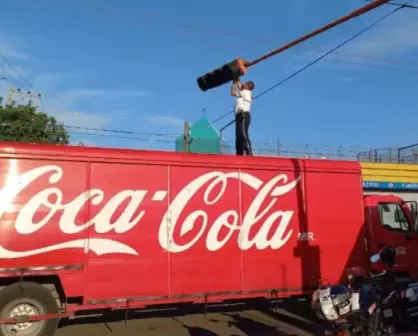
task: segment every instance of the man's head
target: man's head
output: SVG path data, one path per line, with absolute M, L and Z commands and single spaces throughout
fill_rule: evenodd
M 243 84 L 243 88 L 248 90 L 253 91 L 255 87 L 255 86 L 254 82 L 250 81 L 247 82 Z

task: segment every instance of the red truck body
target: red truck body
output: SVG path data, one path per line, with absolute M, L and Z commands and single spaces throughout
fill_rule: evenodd
M 399 266 L 412 273 L 417 270 L 418 258 L 410 258 L 411 253 L 418 255 L 416 234 L 410 224 L 408 233 L 387 231 L 381 224 L 378 209 L 379 201 L 402 205 L 402 200 L 393 196 L 367 196 L 363 201 L 361 166 L 355 162 L 302 159 L 224 156 L 147 151 L 15 144 L 3 143 L 0 147 L 0 220 L 0 275 L 4 281 L 37 281 L 43 278 L 52 279 L 60 300 L 68 303 L 61 309 L 71 311 L 108 307 L 116 308 L 136 307 L 163 303 L 217 301 L 238 298 L 288 296 L 306 293 L 317 286 L 319 278 L 324 277 L 335 283 L 344 279 L 347 266 L 367 266 L 370 254 L 382 244 L 396 244 L 407 249 Z

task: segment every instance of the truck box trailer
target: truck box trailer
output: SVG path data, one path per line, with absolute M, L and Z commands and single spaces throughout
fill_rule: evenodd
M 0 334 L 9 336 L 7 327 L 22 330 L 32 329 L 31 336 L 53 335 L 59 319 L 85 310 L 141 308 L 161 304 L 222 302 L 229 299 L 272 298 L 306 294 L 316 288 L 319 279 L 325 277 L 331 282 L 341 282 L 345 277 L 346 269 L 351 266 L 368 267 L 369 256 L 383 245 L 393 245 L 398 251 L 397 270 L 406 276 L 417 277 L 418 255 L 416 215 L 402 198 L 389 195 L 363 196 L 360 164 L 356 162 L 302 159 L 227 156 L 116 149 L 0 143 L 0 324 Z

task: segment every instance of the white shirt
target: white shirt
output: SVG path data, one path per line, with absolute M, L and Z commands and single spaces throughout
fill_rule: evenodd
M 252 91 L 245 89 L 237 91 L 237 97 L 235 105 L 235 113 L 242 111 L 246 112 L 250 112 L 251 108 L 252 100 Z

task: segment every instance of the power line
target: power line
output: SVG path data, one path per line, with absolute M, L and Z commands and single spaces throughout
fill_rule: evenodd
M 167 137 L 178 136 L 183 134 L 155 133 L 138 132 L 93 128 L 79 126 L 63 125 L 64 127 L 78 129 L 75 131 L 69 130 L 70 134 L 76 134 L 94 136 L 112 138 L 157 142 L 168 143 L 173 143 L 174 139 Z M 336 151 L 337 149 L 346 153 L 358 153 L 362 151 L 369 151 L 370 147 L 344 147 L 340 146 L 336 147 L 330 146 L 320 146 L 307 143 L 305 145 L 280 142 L 279 147 L 285 152 L 294 153 L 300 151 L 306 153 L 307 148 L 311 152 L 316 152 L 321 151 L 321 154 L 323 154 Z M 264 141 L 262 142 L 254 142 L 259 146 L 273 146 L 278 145 L 277 142 L 271 141 Z M 80 130 L 91 130 L 93 131 L 97 130 L 111 132 L 119 132 L 116 134 L 105 134 L 88 132 L 78 131 Z M 222 140 L 223 145 L 233 145 L 233 141 Z M 138 136 L 128 136 L 119 134 L 119 133 L 124 132 L 134 135 L 140 135 Z M 7 127 L 7 123 L 2 123 L 0 127 Z M 272 148 L 264 147 L 263 150 L 272 150 Z M 207 139 L 203 139 L 194 137 L 194 139 L 199 139 L 200 141 L 204 141 Z M 208 146 L 214 141 L 208 140 Z M 23 130 L 26 127 L 20 126 Z M 213 144 L 213 146 L 218 146 L 220 145 Z M 157 135 L 160 138 L 156 138 Z M 301 151 L 302 147 L 304 151 Z
M 126 134 L 137 135 L 158 136 L 177 136 L 181 135 L 180 133 L 176 134 L 162 133 L 155 133 L 139 132 L 123 130 L 112 129 L 100 128 L 96 128 L 80 126 L 70 125 L 64 125 L 66 124 L 62 125 L 66 128 L 73 129 L 82 130 L 95 131 L 102 132 L 115 133 Z
M 29 88 L 36 92 L 38 92 L 37 91 L 31 83 L 15 68 L 4 55 L 0 51 L 0 58 L 2 58 L 7 65 L 18 75 Z
M 112 138 L 132 140 L 161 143 L 169 143 L 171 144 L 176 140 L 168 137 L 176 136 L 180 136 L 181 134 L 150 133 L 142 132 L 125 131 L 108 129 L 92 128 L 80 126 L 62 125 L 65 127 L 70 128 L 69 132 L 72 134 L 92 136 L 108 138 Z M 360 147 L 356 148 L 352 147 L 344 147 L 340 146 L 336 147 L 324 146 L 317 146 L 306 144 L 305 145 L 285 143 L 280 143 L 279 145 L 281 153 L 302 154 L 310 154 L 333 155 L 334 152 L 344 152 L 346 156 L 348 153 L 357 155 L 359 152 L 368 150 L 371 148 Z M 262 151 L 274 151 L 277 149 L 265 147 L 264 146 L 273 144 L 271 141 L 257 142 L 255 146 L 263 146 L 256 149 Z M 88 132 L 84 132 L 83 130 L 98 131 L 116 132 L 119 134 L 105 134 Z M 213 146 L 220 147 L 209 140 L 205 145 L 207 147 Z M 228 141 L 222 140 L 223 146 L 231 146 L 232 141 Z M 136 136 L 122 135 L 121 132 L 125 132 Z M 204 141 L 204 139 L 194 138 L 200 141 Z M 2 124 L 3 127 L 8 125 Z M 70 129 L 77 129 L 74 131 Z
M 234 38 L 270 44 L 277 43 L 277 41 L 264 37 L 260 36 L 248 35 L 237 32 L 194 25 L 187 23 L 174 21 L 164 16 L 157 17 L 144 13 L 138 13 L 141 17 L 149 21 L 157 22 L 162 24 L 166 24 L 184 29 L 192 30 L 204 33 L 221 35 Z M 337 54 L 345 56 L 369 60 L 376 62 L 388 63 L 418 67 L 418 63 L 406 62 L 385 58 L 376 57 L 363 55 L 358 53 L 351 53 L 340 51 L 336 51 Z M 294 53 L 293 56 L 304 57 L 309 56 L 309 53 Z M 398 4 L 405 8 L 415 7 L 414 6 Z M 132 15 L 123 10 L 122 13 L 129 17 Z M 342 61 L 329 58 L 329 61 Z M 318 48 L 319 52 L 325 48 Z
M 14 83 L 5 76 L 1 76 L 0 79 L 1 80 L 2 80 L 8 83 L 14 87 L 17 88 L 16 84 Z M 1 67 L 0 69 L 3 70 Z
M 115 133 L 130 134 L 134 134 L 156 136 L 177 136 L 181 134 L 171 134 L 149 133 L 145 133 L 129 131 L 122 130 L 93 128 L 69 125 L 64 125 L 64 127 L 69 128 L 75 129 L 97 131 Z M 330 54 L 340 47 L 340 46 L 336 48 L 318 58 L 317 59 L 290 76 L 289 76 L 274 86 L 268 89 L 256 97 L 255 99 L 260 97 L 281 84 L 290 79 L 317 62 Z M 36 91 L 32 84 L 24 77 L 20 73 L 17 69 L 15 69 L 9 61 L 0 52 L 0 57 L 5 60 L 6 63 L 32 88 Z M 237 36 L 241 38 L 256 40 L 271 43 L 274 41 L 269 40 L 245 36 L 246 35 L 224 32 L 224 34 L 232 36 Z M 200 27 L 199 30 L 203 31 L 219 33 L 220 32 L 212 29 L 206 30 Z M 190 25 L 186 24 L 179 24 L 185 28 L 197 28 Z M 211 122 L 215 122 L 230 114 L 229 113 Z M 9 81 L 9 83 L 13 83 L 5 77 L 0 78 Z M 395 61 L 385 60 L 386 62 L 390 62 L 401 63 Z M 367 58 L 361 55 L 355 55 L 358 57 Z M 345 61 L 339 60 L 334 60 L 341 63 Z M 350 63 L 355 64 L 364 65 L 359 63 L 352 62 Z M 383 61 L 382 59 L 374 59 L 376 60 Z M 43 101 L 40 98 L 41 106 Z M 393 69 L 396 70 L 403 71 L 400 69 Z M 354 38 L 359 35 L 358 33 Z M 397 8 L 396 10 L 401 9 Z
M 266 147 L 266 145 L 270 145 L 273 143 L 266 142 L 262 143 L 254 143 L 254 151 L 261 155 L 289 157 L 300 157 L 323 158 L 329 159 L 333 158 L 338 159 L 351 159 L 357 161 L 364 161 L 365 157 L 361 160 L 362 155 L 370 153 L 373 160 L 377 160 L 382 158 L 390 160 L 394 162 L 398 160 L 398 147 L 394 148 L 396 152 L 387 151 L 383 153 L 376 153 L 372 148 L 361 148 L 337 146 L 333 147 L 325 146 L 317 146 L 310 144 L 303 144 L 293 145 L 276 142 L 275 145 Z M 70 134 L 93 136 L 132 140 L 141 142 L 167 144 L 173 144 L 174 140 L 164 139 L 158 139 L 150 137 L 137 137 L 112 134 L 100 134 L 85 132 L 79 132 L 77 131 Z M 224 153 L 232 152 L 232 147 L 229 141 L 222 141 L 221 145 L 216 144 L 212 141 L 204 141 L 208 139 L 194 138 L 194 140 L 199 140 L 199 144 L 207 148 L 213 148 L 220 149 Z
M 125 136 L 110 134 L 101 134 L 85 132 L 71 131 L 70 133 L 74 134 L 85 135 L 93 136 L 106 137 L 124 139 L 136 140 L 143 141 L 149 141 L 167 143 L 173 143 L 173 140 L 164 139 L 146 138 L 141 137 Z M 142 133 L 145 135 L 151 135 L 153 134 Z M 141 134 L 139 133 L 138 133 L 136 134 Z
M 325 156 L 328 158 L 357 158 L 357 156 L 365 151 L 370 152 L 371 148 L 359 147 L 350 147 L 336 146 L 332 147 L 328 146 L 319 146 L 311 144 L 290 144 L 275 142 L 274 148 L 270 146 L 274 143 L 269 141 L 255 143 L 254 150 L 264 155 L 269 154 L 275 154 L 272 156 L 303 156 L 314 157 Z M 163 138 L 159 138 L 151 137 L 154 135 L 164 136 L 173 134 L 142 133 L 140 132 L 128 132 L 146 136 L 131 136 L 116 134 L 102 134 L 78 131 L 69 131 L 70 134 L 122 139 L 133 140 L 147 142 L 173 144 L 175 139 Z M 222 140 L 221 149 L 229 151 L 231 148 L 231 141 Z M 213 140 L 203 144 L 206 148 L 213 147 L 219 148 L 220 146 L 213 143 Z M 90 130 L 95 128 L 76 126 L 76 128 Z M 205 139 L 194 138 L 194 140 L 199 140 L 201 144 Z M 8 125 L 2 124 L 1 128 Z
M 42 97 L 40 93 L 39 93 L 28 79 L 22 75 L 18 69 L 16 69 L 6 57 L 5 55 L 0 52 L 0 58 L 4 60 L 4 61 L 20 78 L 27 86 L 30 90 L 32 90 L 36 93 L 36 97 L 39 101 L 40 107 L 43 113 L 44 107 Z M 32 95 L 30 91 L 28 91 L 28 94 Z M 4 68 L 3 71 L 5 71 Z
M 278 87 L 299 74 L 306 70 L 337 50 L 344 46 L 361 35 L 368 31 L 387 18 L 392 15 L 399 10 L 403 8 L 403 6 L 399 6 L 387 14 L 377 20 L 354 35 L 344 41 L 335 47 L 329 50 L 306 65 L 265 90 L 254 98 L 254 100 L 259 98 Z M 214 123 L 228 116 L 232 112 L 228 112 L 211 122 Z M 410 1 L 406 2 L 409 3 Z
M 321 152 L 321 154 L 331 153 L 337 150 L 346 153 L 358 154 L 360 152 L 368 152 L 372 149 L 369 147 L 362 147 L 324 146 L 320 146 L 308 143 L 304 144 L 278 143 L 274 141 L 265 141 L 263 142 L 256 142 L 256 146 L 260 146 L 273 145 L 274 147 L 278 145 L 281 149 L 285 149 L 284 152 L 294 153 L 299 151 L 305 153 L 308 149 L 310 153 L 311 152 Z M 101 134 L 95 133 L 74 131 L 70 131 L 71 134 L 76 134 L 94 136 L 113 138 L 117 138 L 134 140 L 169 143 L 173 143 L 173 139 L 164 139 L 152 137 L 144 138 L 146 137 L 135 137 L 116 134 Z M 152 133 L 146 133 L 136 132 L 135 134 L 150 136 L 155 135 Z M 233 145 L 233 141 L 222 140 L 224 145 Z M 273 148 L 267 148 L 267 147 L 263 150 L 273 150 Z M 194 138 L 203 141 L 207 139 Z M 208 145 L 214 142 L 208 140 Z M 164 136 L 170 134 L 158 134 Z M 213 144 L 213 146 L 218 146 L 220 145 Z
M 91 131 L 109 133 L 115 133 L 133 135 L 153 136 L 164 137 L 176 137 L 181 135 L 181 133 L 161 133 L 141 132 L 133 131 L 116 129 L 100 128 L 94 127 L 90 127 L 75 125 L 69 125 L 62 123 L 61 124 L 62 126 L 68 129 Z M 99 135 L 96 132 L 95 135 Z M 50 115 L 53 116 L 52 112 Z M 3 79 L 7 80 L 5 77 Z
M 5 74 L 0 76 L 0 80 L 2 80 L 9 83 L 11 85 L 16 89 L 17 89 L 21 86 L 19 82 L 13 78 L 13 74 L 12 76 L 9 71 L 7 71 L 4 67 L 0 67 L 0 71 L 1 71 Z

